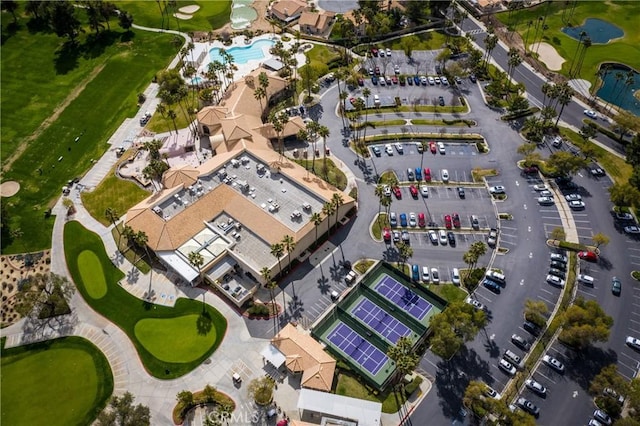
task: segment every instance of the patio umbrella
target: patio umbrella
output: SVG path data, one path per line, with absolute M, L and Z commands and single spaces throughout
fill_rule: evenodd
M 288 420 L 284 419 L 283 419 L 279 421 L 278 420 L 277 426 L 287 426 L 288 424 Z

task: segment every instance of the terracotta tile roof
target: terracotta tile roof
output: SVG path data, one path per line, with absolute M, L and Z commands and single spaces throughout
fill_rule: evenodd
M 201 173 L 194 167 L 185 165 L 180 167 L 174 168 L 167 170 L 163 176 L 162 183 L 165 188 L 172 188 L 179 185 L 189 186 L 196 182 L 198 177 Z
M 290 370 L 294 372 L 303 372 L 301 383 L 306 387 L 327 391 L 331 391 L 336 364 L 336 360 L 323 350 L 322 345 L 309 335 L 300 332 L 291 324 L 287 324 L 270 342 L 285 355 L 286 359 L 285 363 Z
M 301 0 L 281 0 L 276 2 L 271 6 L 273 11 L 277 12 L 283 16 L 292 16 L 297 14 L 303 9 L 307 7 L 307 3 Z
M 208 106 L 199 111 L 197 115 L 198 122 L 205 125 L 210 126 L 214 126 L 219 125 L 221 119 L 225 118 L 228 112 L 226 108 L 221 107 L 217 106 Z
M 300 16 L 298 23 L 301 26 L 306 25 L 314 27 L 316 27 L 316 23 L 318 22 L 320 15 L 319 13 L 315 12 L 304 11 Z

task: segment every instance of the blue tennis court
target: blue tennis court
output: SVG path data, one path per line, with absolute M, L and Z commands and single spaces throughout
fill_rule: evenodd
M 339 322 L 327 336 L 328 340 L 350 357 L 374 376 L 379 372 L 382 367 L 388 360 L 388 356 L 367 341 L 359 334 L 343 322 Z
M 380 307 L 368 299 L 364 298 L 350 311 L 354 316 L 362 321 L 378 332 L 393 344 L 396 344 L 400 337 L 411 335 L 411 330 L 405 325 L 389 314 Z
M 382 279 L 375 285 L 374 289 L 379 293 L 408 313 L 419 320 L 422 320 L 432 308 L 433 305 L 388 275 L 383 275 Z

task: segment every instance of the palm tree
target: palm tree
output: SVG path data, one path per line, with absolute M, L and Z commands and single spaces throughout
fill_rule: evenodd
M 366 124 L 368 120 L 368 100 L 371 94 L 371 90 L 370 89 L 365 87 L 363 90 L 362 94 L 365 99 L 365 126 L 364 130 L 363 139 L 366 139 L 366 132 L 367 128 Z
M 592 44 L 590 37 L 586 37 L 582 42 L 582 48 L 578 64 L 577 65 L 574 76 L 579 76 L 587 50 Z
M 319 212 L 314 212 L 311 216 L 311 220 L 313 223 L 315 227 L 315 240 L 314 245 L 317 246 L 318 236 L 318 228 L 319 226 L 322 222 L 322 217 Z
M 337 227 L 339 215 L 339 211 L 340 207 L 344 204 L 344 200 L 340 192 L 335 192 L 332 197 L 331 203 L 334 205 L 335 209 L 336 217 L 335 225 L 337 229 Z
M 508 92 L 510 91 L 511 83 L 511 79 L 516 67 L 520 65 L 523 61 L 523 58 L 519 54 L 518 50 L 514 48 L 510 48 L 509 51 L 508 68 L 507 91 Z
M 287 234 L 283 238 L 281 242 L 283 249 L 285 249 L 288 255 L 288 261 L 289 269 L 290 271 L 292 265 L 291 262 L 291 254 L 294 250 L 296 246 L 296 245 L 295 241 L 293 237 Z
M 543 100 L 542 105 L 545 107 L 548 94 L 550 92 L 552 85 L 549 83 L 548 82 L 544 82 L 541 86 L 541 88 L 540 88 L 543 94 Z
M 284 249 L 281 243 L 275 243 L 270 246 L 270 254 L 277 258 L 279 269 L 279 275 L 282 276 L 281 259 L 281 258 L 284 253 Z
M 199 278 L 200 282 L 202 279 L 202 271 L 201 269 L 204 263 L 204 258 L 202 254 L 198 252 L 194 251 L 191 251 L 188 255 L 188 259 L 191 264 L 198 270 Z
M 583 38 L 587 36 L 587 34 L 585 31 L 581 31 L 579 35 L 579 39 L 572 60 L 571 66 L 569 71 L 569 75 L 572 76 L 576 74 L 572 73 L 573 70 L 574 72 L 574 68 L 577 64 L 576 60 L 577 56 L 581 50 Z
M 348 93 L 345 91 L 339 91 L 339 98 L 341 106 L 341 117 L 343 126 L 346 130 L 346 125 L 345 118 L 347 117 L 346 104 L 346 100 L 348 97 Z
M 484 63 L 485 70 L 486 69 L 491 58 L 492 51 L 494 50 L 498 43 L 498 38 L 495 34 L 490 34 L 485 37 L 484 41 L 485 45 L 486 55 Z
M 265 286 L 269 291 L 271 302 L 272 307 L 276 306 L 275 305 L 275 297 L 274 290 L 277 286 L 277 282 L 275 280 L 271 280 L 271 272 L 269 267 L 263 267 L 260 271 L 260 273 L 265 282 Z
M 400 394 L 399 400 L 404 402 L 404 377 L 409 374 L 412 374 L 419 362 L 419 357 L 413 347 L 414 343 L 410 338 L 403 336 L 398 339 L 395 345 L 389 347 L 387 351 L 388 357 L 395 362 L 396 367 L 394 385 L 394 391 Z M 404 417 L 404 413 L 399 413 L 400 417 Z
M 562 82 L 560 85 L 560 93 L 558 97 L 558 102 L 561 106 L 555 125 L 557 127 L 562 114 L 565 107 L 570 103 L 572 99 L 573 91 L 567 82 Z
M 116 209 L 111 207 L 108 207 L 105 211 L 105 217 L 111 222 L 114 227 L 118 232 L 119 236 L 118 243 L 118 248 L 120 244 L 121 231 L 120 233 L 120 231 L 116 225 L 116 223 L 119 219 L 119 217 L 118 213 Z
M 378 221 L 380 217 L 380 213 L 382 205 L 382 200 L 386 197 L 384 193 L 384 188 L 382 185 L 378 184 L 375 188 L 374 193 L 379 200 L 379 204 Z
M 143 248 L 147 254 L 147 258 L 148 256 L 147 247 L 148 237 L 146 233 L 144 231 L 140 230 L 134 236 L 134 244 L 140 248 Z M 137 260 L 134 256 L 134 260 L 133 264 L 135 265 L 137 261 Z M 149 258 L 149 263 L 151 263 L 150 259 Z
M 172 120 L 176 134 L 178 133 L 178 131 L 176 121 L 177 116 L 176 112 L 172 109 L 169 109 L 167 112 L 167 116 Z
M 325 178 L 326 179 L 328 175 L 328 172 L 326 164 L 326 138 L 330 135 L 330 131 L 328 127 L 323 125 L 319 125 L 317 129 L 317 135 L 322 138 L 323 144 L 323 166 L 324 170 Z
M 284 153 L 284 139 L 282 134 L 286 125 L 289 120 L 289 116 L 283 111 L 277 114 L 275 113 L 270 113 L 268 121 L 272 124 L 273 128 L 276 133 L 278 141 L 278 150 L 281 157 Z
M 323 214 L 327 217 L 328 228 L 328 232 L 330 232 L 330 219 L 331 215 L 335 212 L 335 207 L 333 203 L 329 202 L 325 202 L 323 205 L 322 210 Z
M 398 250 L 398 254 L 400 262 L 403 267 L 406 263 L 407 260 L 413 256 L 413 251 L 412 247 L 408 244 L 403 242 L 399 242 L 396 246 Z
M 127 242 L 128 247 L 126 248 L 128 249 L 135 235 L 135 233 L 131 227 L 127 225 L 125 225 L 122 232 L 122 236 L 124 236 Z
M 254 90 L 254 98 L 260 102 L 261 116 L 261 118 L 264 113 L 264 109 L 262 103 L 262 99 L 266 98 L 266 91 L 262 86 L 258 87 Z

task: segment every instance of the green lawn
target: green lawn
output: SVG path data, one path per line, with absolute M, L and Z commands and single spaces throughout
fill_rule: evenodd
M 637 18 L 640 14 L 640 2 L 616 1 L 582 1 L 577 3 L 571 24 L 575 26 L 581 26 L 586 18 L 599 18 L 609 22 L 623 29 L 624 37 L 606 44 L 594 44 L 588 48 L 581 71 L 580 77 L 594 83 L 599 65 L 604 62 L 621 62 L 636 69 L 640 69 L 640 33 L 637 29 Z M 513 13 L 514 22 L 519 22 L 516 28 L 524 40 L 527 36 L 528 22 L 533 21 L 528 39 L 530 43 L 535 33 L 535 23 L 539 17 L 543 16 L 548 7 L 549 13 L 546 20 L 546 24 L 549 28 L 544 35 L 543 40 L 554 46 L 560 55 L 568 61 L 563 64 L 561 73 L 567 77 L 577 47 L 578 41 L 562 33 L 561 28 L 566 25 L 562 22 L 563 10 L 566 2 L 548 2 L 543 5 Z M 505 24 L 509 23 L 508 11 L 497 15 L 500 20 Z
M 77 337 L 68 337 L 45 342 L 8 349 L 3 349 L 1 361 L 2 374 L 0 374 L 2 411 L 0 421 L 4 424 L 16 426 L 23 425 L 55 425 L 90 424 L 104 407 L 113 390 L 113 378 L 111 369 L 105 356 L 90 341 Z
M 107 286 L 103 269 L 98 257 L 92 250 L 83 250 L 78 256 L 79 272 L 83 283 L 85 283 L 87 292 L 91 298 L 97 300 L 105 296 L 107 292 Z
M 336 48 L 330 47 L 323 45 L 314 45 L 312 49 L 307 52 L 312 67 L 325 66 L 340 56 Z M 300 76 L 302 73 L 300 70 Z
M 413 45 L 413 51 L 423 51 L 440 49 L 444 44 L 446 39 L 445 35 L 437 31 L 430 31 L 414 35 L 421 41 L 418 43 Z M 382 47 L 394 50 L 404 50 L 401 41 L 403 37 L 394 40 L 382 43 Z M 409 38 L 410 36 L 404 36 Z
M 132 181 L 126 181 L 116 176 L 114 172 L 110 172 L 104 180 L 91 192 L 85 192 L 81 193 L 83 205 L 92 216 L 101 223 L 106 226 L 112 225 L 109 220 L 105 215 L 106 208 L 114 208 L 120 217 L 125 214 L 127 210 L 140 202 L 149 196 L 150 192 L 145 191 Z
M 28 32 L 26 17 L 19 21 L 19 30 L 9 37 L 3 34 L 1 70 L 1 116 L 3 181 L 16 179 L 21 185 L 21 191 L 3 203 L 7 209 L 3 222 L 8 223 L 12 238 L 2 238 L 2 253 L 18 253 L 49 249 L 54 218 L 45 218 L 45 213 L 60 194 L 60 188 L 71 178 L 82 175 L 110 147 L 105 143 L 125 118 L 138 114 L 137 94 L 144 91 L 156 72 L 167 65 L 176 52 L 170 35 L 137 31 L 126 33 L 120 31 L 104 32 L 97 41 L 90 31 L 81 35 L 78 47 L 63 49 L 64 40 L 50 33 Z M 4 33 L 10 19 L 2 19 Z M 27 137 L 37 132 L 35 139 L 27 143 Z M 52 123 L 42 131 L 46 118 Z M 59 116 L 53 116 L 54 110 L 58 107 Z
M 427 286 L 428 290 L 432 292 L 441 297 L 450 303 L 464 300 L 467 296 L 469 294 L 457 286 L 452 284 L 445 284 L 435 285 L 431 284 Z
M 399 410 L 398 401 L 394 392 L 388 390 L 383 393 L 374 393 L 373 390 L 368 388 L 354 377 L 346 374 L 339 374 L 336 387 L 336 394 L 365 400 L 369 401 L 382 403 L 382 413 L 395 413 Z
M 226 329 L 226 319 L 216 310 L 203 302 L 182 298 L 177 300 L 174 308 L 150 304 L 134 297 L 117 284 L 123 277 L 123 273 L 112 264 L 105 251 L 99 236 L 85 229 L 79 222 L 72 221 L 65 224 L 64 237 L 65 256 L 69 270 L 79 291 L 90 306 L 99 313 L 118 325 L 129 337 L 135 346 L 144 366 L 151 375 L 163 379 L 172 379 L 183 375 L 191 371 L 207 358 L 219 345 L 224 337 Z M 80 255 L 86 250 L 91 251 L 96 255 L 101 264 L 107 287 L 107 294 L 100 299 L 92 298 L 79 267 Z M 167 355 L 167 351 L 176 351 L 171 355 Z
M 115 2 L 118 8 L 127 11 L 133 15 L 135 24 L 148 27 L 169 29 L 174 30 L 179 30 L 183 32 L 200 31 L 206 32 L 220 28 L 230 21 L 231 8 L 232 0 L 201 1 L 187 0 L 180 0 L 176 1 L 176 8 L 179 9 L 184 6 L 195 5 L 201 6 L 199 10 L 192 14 L 192 18 L 187 20 L 179 20 L 173 16 L 174 11 L 169 7 L 170 15 L 164 14 L 164 27 L 163 24 L 163 15 L 158 5 L 159 2 L 163 8 L 168 2 L 142 1 L 139 0 L 127 1 L 116 0 Z

